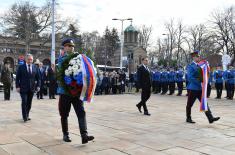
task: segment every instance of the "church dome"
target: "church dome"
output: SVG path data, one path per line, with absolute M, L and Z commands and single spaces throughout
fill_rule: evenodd
M 131 25 L 127 27 L 124 32 L 139 32 Z

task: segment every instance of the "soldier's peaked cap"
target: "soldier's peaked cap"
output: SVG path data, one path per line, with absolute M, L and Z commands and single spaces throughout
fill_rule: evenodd
M 73 39 L 69 39 L 71 38 L 63 40 L 61 45 L 63 46 L 70 45 L 71 46 L 75 46 Z

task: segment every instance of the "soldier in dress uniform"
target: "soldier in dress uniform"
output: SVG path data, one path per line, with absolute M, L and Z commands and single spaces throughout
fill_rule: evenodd
M 155 75 L 156 77 L 155 71 L 157 70 L 155 70 L 151 72 L 152 84 L 152 92 L 155 92 L 156 90 L 156 80 Z
M 196 123 L 192 120 L 191 115 L 191 109 L 196 99 L 197 99 L 200 101 L 201 101 L 202 93 L 202 88 L 201 84 L 202 82 L 202 78 L 200 74 L 201 67 L 198 65 L 199 60 L 200 62 L 199 51 L 195 51 L 191 53 L 192 59 L 193 57 L 193 62 L 187 67 L 188 79 L 189 82 L 187 87 L 188 91 L 188 97 L 186 109 L 186 122 L 189 123 Z M 214 123 L 212 122 L 217 121 L 221 118 L 219 117 L 213 117 L 208 104 L 208 111 L 205 112 L 206 117 L 207 116 L 209 123 Z
M 183 80 L 184 74 L 184 73 L 182 69 L 182 68 L 181 66 L 179 70 L 177 70 L 176 75 L 176 80 L 178 89 L 178 93 L 177 96 L 181 96 L 182 94 L 183 88 L 183 84 L 184 78 Z
M 163 90 L 163 85 L 161 77 L 163 72 L 163 67 L 161 67 L 159 73 L 159 92 L 160 94 Z
M 160 81 L 161 72 L 158 70 L 160 69 L 159 67 L 157 71 L 156 69 L 155 76 L 156 84 L 155 82 L 156 87 L 155 94 L 157 94 L 161 92 L 161 88 Z
M 167 95 L 171 95 L 174 94 L 175 90 L 175 85 L 176 75 L 174 71 L 174 68 L 170 68 L 170 72 L 168 74 L 169 90 L 169 94 Z
M 207 88 L 207 98 L 209 98 L 211 93 L 211 87 L 213 80 L 213 73 L 214 72 L 210 71 L 209 76 Z
M 223 88 L 223 71 L 221 69 L 221 65 L 218 65 L 216 71 L 215 71 L 213 76 L 215 81 L 215 86 L 217 94 L 216 100 L 217 99 L 221 99 L 222 92 Z
M 58 94 L 60 95 L 59 100 L 59 111 L 61 118 L 61 123 L 63 135 L 63 140 L 66 142 L 71 142 L 71 140 L 69 136 L 68 127 L 68 118 L 71 107 L 71 103 L 72 104 L 76 113 L 78 120 L 80 132 L 82 140 L 82 144 L 88 143 L 88 141 L 90 141 L 94 139 L 94 137 L 92 136 L 88 136 L 87 127 L 86 117 L 86 113 L 84 108 L 84 104 L 82 100 L 80 100 L 80 96 L 77 96 L 73 97 L 69 95 L 65 94 L 65 92 L 64 88 L 59 85 L 58 88 Z M 61 54 L 58 61 L 58 68 L 60 68 L 63 62 L 69 53 L 73 53 L 74 51 L 74 46 L 75 46 L 72 39 L 67 39 L 62 42 L 62 46 L 64 47 L 64 53 Z
M 162 93 L 161 94 L 163 95 L 167 93 L 168 89 L 168 73 L 164 67 L 162 74 L 161 73 L 161 77 L 160 80 L 161 78 L 162 88 Z
M 3 83 L 4 91 L 4 100 L 10 100 L 11 86 L 11 85 L 13 81 L 13 74 L 10 68 L 10 64 L 9 63 L 5 63 L 3 68 L 1 72 L 1 82 Z
M 225 98 L 228 98 L 229 91 L 228 86 L 228 74 L 229 70 L 228 69 L 223 72 L 223 77 L 225 85 L 226 94 Z
M 228 81 L 228 98 L 226 99 L 233 100 L 234 95 L 234 91 L 235 79 L 235 69 L 232 69 L 232 66 L 228 66 L 230 67 L 227 69 L 229 69 L 227 75 L 228 79 L 227 83 Z

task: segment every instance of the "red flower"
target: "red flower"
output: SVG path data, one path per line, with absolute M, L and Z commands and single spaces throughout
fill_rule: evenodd
M 82 85 L 78 85 L 76 81 L 72 81 L 70 85 L 70 87 L 69 91 L 73 97 L 74 96 L 75 96 L 79 94 L 79 91 L 80 93 L 82 89 Z

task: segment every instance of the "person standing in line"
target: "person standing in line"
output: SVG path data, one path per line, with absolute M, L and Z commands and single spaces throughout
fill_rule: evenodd
M 139 83 L 137 73 L 136 71 L 134 74 L 134 80 L 136 91 L 134 92 L 138 93 L 139 91 Z
M 161 74 L 159 70 L 161 68 L 157 68 L 156 73 L 155 71 L 155 76 L 156 84 L 155 82 L 156 87 L 155 85 L 156 89 L 154 93 L 157 94 L 161 92 L 161 88 L 160 79 Z
M 210 98 L 211 91 L 211 87 L 213 80 L 213 72 L 209 72 L 209 76 L 207 88 L 207 98 Z
M 228 80 L 228 98 L 226 99 L 233 100 L 234 95 L 234 91 L 235 79 L 235 70 L 231 68 L 233 67 L 232 66 L 229 66 L 228 70 L 229 69 L 227 74 Z
M 183 84 L 184 78 L 183 80 L 184 73 L 182 69 L 182 67 L 180 67 L 180 68 L 176 73 L 176 80 L 178 89 L 178 93 L 177 96 L 181 96 L 182 94 L 183 88 Z
M 175 90 L 175 85 L 176 75 L 174 69 L 175 68 L 170 68 L 170 71 L 168 75 L 169 87 L 169 94 L 167 95 L 171 95 L 174 94 Z
M 144 115 L 150 116 L 151 115 L 148 111 L 146 103 L 149 98 L 150 98 L 151 92 L 151 74 L 149 68 L 147 67 L 148 63 L 148 59 L 149 58 L 146 57 L 142 58 L 142 64 L 138 69 L 137 73 L 141 89 L 142 89 L 141 96 L 141 100 L 136 106 L 141 114 L 142 110 L 141 112 L 141 107 L 143 107 L 144 111 Z
M 57 80 L 56 82 L 56 76 L 55 65 L 53 64 L 52 63 L 50 68 L 49 66 L 48 73 L 48 77 L 47 75 L 49 87 L 49 99 L 57 99 L 55 98 L 56 84 Z
M 223 72 L 223 77 L 225 85 L 226 95 L 224 98 L 228 98 L 229 91 L 228 86 L 228 74 L 229 70 L 228 69 L 224 71 Z
M 18 93 L 19 91 L 22 101 L 22 105 L 21 103 L 23 121 L 25 122 L 31 120 L 31 118 L 29 118 L 29 113 L 31 109 L 32 101 L 33 96 L 35 91 L 40 91 L 40 82 L 41 84 L 40 78 L 39 71 L 37 67 L 33 64 L 33 55 L 29 54 L 27 54 L 26 59 L 26 63 L 22 65 L 20 65 L 17 71 L 16 76 L 16 89 Z
M 199 51 L 195 51 L 191 53 L 191 56 L 193 60 L 193 62 L 187 67 L 188 79 L 189 82 L 187 87 L 188 91 L 188 98 L 186 108 L 186 122 L 189 123 L 196 123 L 192 120 L 191 115 L 191 109 L 193 105 L 197 98 L 200 102 L 201 101 L 202 95 L 202 88 L 201 84 L 203 81 L 202 82 L 201 67 L 197 64 L 200 62 Z M 213 116 L 208 104 L 208 111 L 205 112 L 205 116 L 206 115 L 209 122 L 210 123 L 212 123 L 219 120 L 221 118 L 219 117 L 213 117 Z
M 168 89 L 168 73 L 164 67 L 162 74 L 161 73 L 161 77 L 160 80 L 161 78 L 162 87 L 162 91 L 161 95 L 165 95 L 167 93 Z
M 10 100 L 11 92 L 11 88 L 13 80 L 13 74 L 10 68 L 10 64 L 9 63 L 5 63 L 4 66 L 4 67 L 1 72 L 1 82 L 3 83 L 4 93 L 4 100 Z
M 45 73 L 45 69 L 43 68 L 43 64 L 41 61 L 39 64 L 39 71 L 41 82 L 40 86 L 40 90 L 37 94 L 37 99 L 43 99 L 44 89 L 45 79 L 46 81 L 45 77 L 46 77 Z
M 223 71 L 221 69 L 221 65 L 218 65 L 216 71 L 214 72 L 215 86 L 217 94 L 217 97 L 214 99 L 221 99 L 222 92 L 223 88 Z

